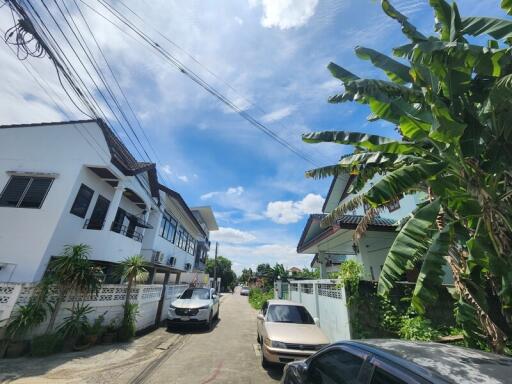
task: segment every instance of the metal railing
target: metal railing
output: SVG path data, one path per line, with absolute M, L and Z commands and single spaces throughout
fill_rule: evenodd
M 120 224 L 120 223 L 113 222 L 111 226 L 111 231 L 115 232 L 139 242 L 142 242 L 143 236 L 143 234 L 128 227 L 128 226 Z

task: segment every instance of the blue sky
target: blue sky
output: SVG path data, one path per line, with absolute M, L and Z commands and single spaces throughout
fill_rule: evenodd
M 362 76 L 383 77 L 367 62 L 357 60 L 352 49 L 359 44 L 388 54 L 392 47 L 406 42 L 397 24 L 382 13 L 379 0 L 252 0 L 214 1 L 122 0 L 149 23 L 139 25 L 185 64 L 237 104 L 322 165 L 332 163 L 351 148 L 333 145 L 310 145 L 301 143 L 300 134 L 314 130 L 354 130 L 393 136 L 393 127 L 381 122 L 366 123 L 367 108 L 355 104 L 329 105 L 326 98 L 341 89 L 339 83 L 332 78 L 325 67 L 331 60 Z M 296 255 L 295 249 L 308 213 L 319 212 L 330 181 L 305 180 L 303 172 L 312 166 L 270 139 L 143 46 L 128 38 L 82 5 L 83 11 L 154 148 L 158 154 L 160 174 L 165 175 L 164 183 L 181 193 L 191 206 L 210 205 L 214 208 L 221 230 L 211 237 L 220 241 L 220 253 L 232 259 L 236 271 L 265 262 L 280 262 L 288 266 L 309 266 L 311 255 Z M 0 58 L 4 80 L 0 84 L 0 123 L 25 123 L 83 118 L 65 98 L 48 59 L 29 59 L 30 63 L 65 113 L 60 112 L 48 95 L 41 90 L 5 44 L 0 44 Z M 404 13 L 426 34 L 433 28 L 433 15 L 426 0 L 394 0 L 393 4 Z M 502 15 L 497 0 L 463 0 L 458 2 L 462 15 Z M 0 25 L 4 31 L 12 22 L 6 6 L 0 12 Z M 158 29 L 184 50 L 179 49 L 156 35 Z M 117 9 L 124 11 L 118 1 L 110 0 Z M 93 0 L 83 0 L 99 9 Z

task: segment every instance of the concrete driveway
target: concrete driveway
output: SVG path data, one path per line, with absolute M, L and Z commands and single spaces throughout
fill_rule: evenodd
M 282 374 L 282 369 L 277 367 L 268 371 L 263 369 L 260 364 L 259 349 L 256 342 L 256 311 L 251 308 L 244 296 L 226 294 L 221 298 L 220 319 L 211 331 L 195 329 L 184 329 L 168 332 L 163 328 L 139 338 L 132 343 L 107 346 L 98 346 L 82 352 L 55 355 L 45 358 L 0 359 L 0 382 L 27 383 L 169 383 L 200 383 L 278 383 Z

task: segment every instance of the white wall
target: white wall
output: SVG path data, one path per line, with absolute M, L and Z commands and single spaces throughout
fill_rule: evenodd
M 313 316 L 319 318 L 319 326 L 332 343 L 339 340 L 347 340 L 351 338 L 350 333 L 349 317 L 344 289 L 337 286 L 337 284 L 331 280 L 313 280 L 295 281 L 291 280 L 289 290 L 289 300 L 303 304 Z M 312 293 L 306 293 L 300 286 L 309 285 L 313 285 Z
M 88 124 L 42 126 L 0 129 L 0 189 L 4 188 L 10 178 L 7 171 L 57 173 L 58 177 L 54 181 L 44 202 L 40 209 L 0 207 L 0 263 L 7 263 L 9 266 L 0 270 L 0 281 L 29 282 L 36 281 L 41 273 L 39 266 L 46 262 L 47 248 L 75 184 L 83 163 L 97 164 L 104 161 L 101 156 L 107 157 L 108 149 L 96 124 Z M 95 137 L 97 142 L 88 146 L 81 134 L 87 137 Z

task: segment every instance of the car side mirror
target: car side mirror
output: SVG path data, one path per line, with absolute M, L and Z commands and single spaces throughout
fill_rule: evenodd
M 317 317 L 314 318 L 314 322 L 318 327 L 320 323 L 320 321 L 318 317 Z
M 260 320 L 264 320 L 264 315 L 262 313 L 258 313 L 257 315 L 257 319 Z
M 215 300 L 219 297 L 215 294 L 211 296 L 213 297 L 212 298 Z

